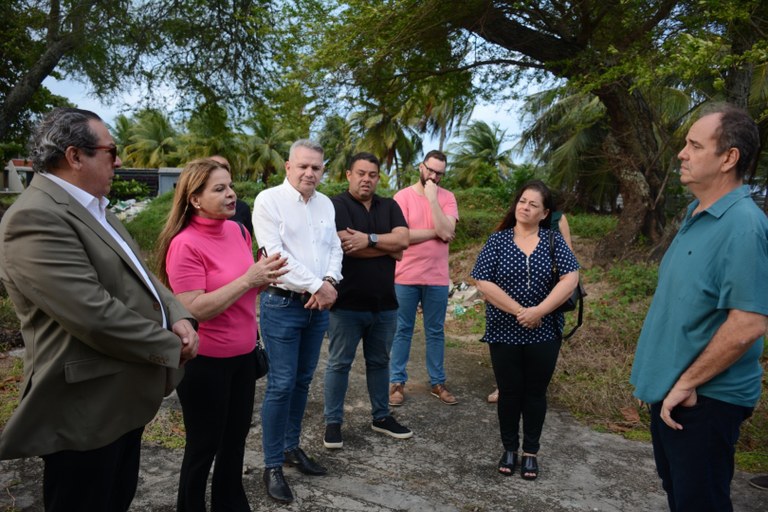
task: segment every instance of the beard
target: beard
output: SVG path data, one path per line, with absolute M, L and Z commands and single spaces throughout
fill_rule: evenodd
M 420 181 L 423 187 L 425 185 L 427 181 L 431 181 L 434 183 L 436 182 L 431 178 L 426 178 L 422 175 L 420 175 Z

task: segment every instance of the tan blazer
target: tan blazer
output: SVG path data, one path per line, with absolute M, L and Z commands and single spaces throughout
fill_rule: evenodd
M 155 416 L 164 395 L 180 380 L 179 366 L 181 343 L 177 336 L 162 326 L 161 306 L 165 309 L 169 324 L 191 316 L 155 277 L 151 277 L 163 303 L 159 304 L 126 254 L 91 214 L 59 186 L 42 176 L 35 176 L 31 185 L 5 214 L 0 225 L 0 277 L 8 292 L 20 320 L 25 347 L 24 372 L 20 404 L 0 436 L 0 460 L 48 454 L 67 449 L 88 450 L 105 446 L 129 431 L 145 425 Z M 108 212 L 107 220 L 139 255 L 139 248 L 116 217 Z

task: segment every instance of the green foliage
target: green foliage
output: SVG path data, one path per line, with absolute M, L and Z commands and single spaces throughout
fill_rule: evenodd
M 344 192 L 348 189 L 348 183 L 346 180 L 342 182 L 335 182 L 327 180 L 323 180 L 318 187 L 318 191 L 330 197 L 340 194 Z M 380 196 L 382 191 L 377 188 L 377 192 Z
M 473 187 L 472 188 L 458 189 L 452 190 L 456 198 L 459 207 L 460 217 L 466 211 L 472 211 L 479 210 L 496 213 L 503 214 L 509 206 L 511 199 L 499 193 L 498 189 L 493 188 Z
M 506 131 L 501 129 L 496 123 L 489 125 L 482 121 L 474 121 L 466 129 L 461 131 L 462 139 L 450 145 L 450 169 L 457 183 L 462 186 L 499 186 L 503 180 L 508 177 L 514 166 L 511 156 L 511 150 L 502 150 L 501 146 L 507 141 Z
M 111 189 L 108 197 L 111 205 L 117 201 L 131 199 L 142 199 L 148 196 L 150 192 L 148 185 L 133 179 L 129 179 L 127 180 L 116 174 L 113 179 Z
M 253 202 L 255 198 L 260 192 L 266 188 L 262 182 L 250 181 L 235 181 L 233 187 L 237 195 L 238 199 L 245 201 L 252 209 Z
M 655 291 L 658 280 L 658 265 L 651 263 L 641 263 L 619 262 L 612 266 L 608 272 L 607 276 L 615 286 L 615 290 L 612 294 L 612 298 L 623 303 L 628 303 L 632 301 L 647 297 L 652 297 Z
M 19 396 L 19 384 L 23 376 L 23 359 L 14 357 L 10 361 L 9 365 L 5 360 L 0 366 L 0 432 L 7 422 L 18 404 Z
M 3 211 L 12 205 L 15 200 L 17 196 L 16 194 L 11 194 L 7 195 L 3 194 L 4 195 L 0 195 L 0 210 Z
M 32 2 L 12 0 L 4 3 L 3 30 L 5 44 L 2 51 L 7 71 L 0 73 L 0 98 L 8 98 L 15 92 L 22 108 L 31 102 L 31 95 L 48 74 L 58 77 L 63 74 L 89 85 L 89 90 L 103 100 L 110 99 L 114 93 L 134 88 L 145 95 L 144 103 L 161 104 L 171 99 L 181 109 L 208 101 L 219 102 L 228 107 L 242 107 L 245 100 L 259 102 L 283 75 L 272 51 L 279 45 L 271 38 L 280 26 L 285 26 L 277 16 L 280 10 L 268 2 L 211 2 L 164 0 L 146 0 L 139 4 L 121 1 L 95 3 L 89 0 L 73 0 L 65 2 Z M 18 113 L 5 102 L 0 117 L 0 140 L 4 139 L 7 121 Z M 3 76 L 7 73 L 12 86 L 3 87 Z
M 20 323 L 16 314 L 12 303 L 6 292 L 5 288 L 0 284 L 0 329 L 13 330 L 19 329 Z M 0 347 L 0 351 L 2 351 L 2 347 Z
M 456 236 L 451 245 L 451 251 L 457 251 L 482 241 L 485 241 L 503 216 L 505 209 L 504 202 L 499 198 L 496 190 L 488 188 L 472 188 L 468 189 L 459 189 L 454 191 L 459 208 L 460 219 L 456 228 Z
M 131 235 L 138 243 L 142 250 L 149 254 L 154 250 L 157 239 L 164 226 L 171 208 L 173 199 L 173 191 L 169 191 L 155 199 L 130 222 L 126 224 L 126 226 Z
M 568 213 L 567 218 L 571 230 L 575 235 L 592 239 L 601 239 L 613 231 L 616 227 L 618 222 L 618 217 L 611 215 L 581 214 L 576 213 Z

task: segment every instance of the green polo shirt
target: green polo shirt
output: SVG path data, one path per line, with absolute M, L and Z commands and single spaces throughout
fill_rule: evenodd
M 692 213 L 698 204 L 698 200 L 691 204 L 681 227 L 660 265 L 657 289 L 640 334 L 630 381 L 635 387 L 635 397 L 649 403 L 661 402 L 679 377 L 700 354 L 726 319 L 729 310 L 734 309 L 768 315 L 768 219 L 750 197 L 748 186 L 741 186 L 727 194 L 706 210 L 693 217 Z M 698 394 L 741 406 L 754 407 L 760 395 L 762 369 L 759 361 L 764 343 L 761 337 L 740 359 L 727 369 L 697 389 Z

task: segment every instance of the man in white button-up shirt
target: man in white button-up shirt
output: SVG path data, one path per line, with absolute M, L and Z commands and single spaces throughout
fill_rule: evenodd
M 316 190 L 324 171 L 322 146 L 303 138 L 292 145 L 286 167 L 286 178 L 282 185 L 260 192 L 254 203 L 253 223 L 257 242 L 268 254 L 279 253 L 287 258 L 287 273 L 281 277 L 281 286 L 264 289 L 260 299 L 260 324 L 270 362 L 269 378 L 262 408 L 263 442 L 265 466 L 264 479 L 268 495 L 278 501 L 286 503 L 293 501 L 293 495 L 283 475 L 282 468 L 284 463 L 295 466 L 304 474 L 323 475 L 327 470 L 305 454 L 299 446 L 302 421 L 306 405 L 308 390 L 318 361 L 322 340 L 327 329 L 329 318 L 328 310 L 335 302 L 337 295 L 335 286 L 341 279 L 341 263 L 343 255 L 335 224 L 335 211 L 330 199 Z

